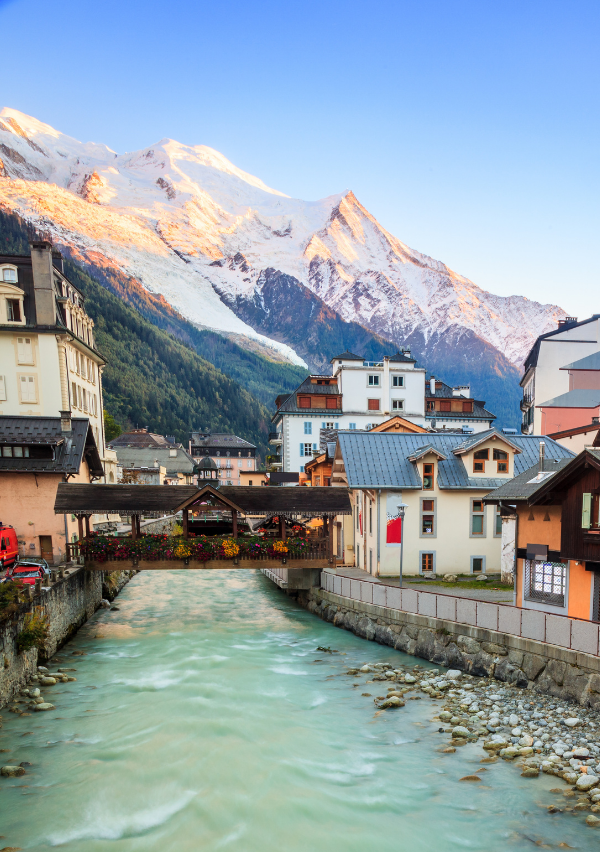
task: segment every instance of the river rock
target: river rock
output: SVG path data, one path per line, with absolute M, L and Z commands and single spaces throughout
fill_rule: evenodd
M 513 746 L 511 746 L 501 749 L 499 753 L 502 758 L 506 760 L 511 760 L 517 757 L 521 753 L 518 749 Z
M 600 825 L 600 818 L 597 817 L 591 814 L 587 816 L 585 821 L 588 826 L 596 828 Z
M 589 758 L 590 752 L 588 748 L 580 747 L 573 749 L 572 753 L 573 757 L 578 758 Z
M 37 704 L 33 707 L 37 711 L 47 711 L 55 709 L 54 705 L 48 702 L 42 702 L 44 703 Z
M 452 729 L 452 736 L 456 738 L 466 738 L 470 736 L 470 731 L 466 727 L 458 725 Z
M 42 666 L 38 666 L 37 668 L 38 672 L 42 673 L 46 673 L 49 671 L 47 667 Z
M 461 677 L 462 673 L 460 670 L 456 670 L 448 669 L 445 675 L 447 679 L 458 679 Z
M 405 706 L 405 702 L 401 700 L 398 696 L 390 696 L 379 705 L 380 709 L 383 709 L 397 707 L 401 707 Z
M 515 728 L 519 723 L 519 718 L 516 714 L 512 714 L 509 716 L 509 720 L 508 724 L 512 727 L 510 728 Z
M 417 678 L 410 674 L 406 674 L 404 680 L 407 683 L 416 683 L 417 679 Z
M 25 770 L 23 767 L 16 765 L 5 765 L 0 770 L 0 775 L 7 777 L 19 777 L 25 775 Z
M 579 725 L 580 725 L 581 721 L 579 718 L 575 717 L 571 717 L 565 720 L 565 725 L 571 728 L 573 728 Z
M 522 777 L 539 777 L 539 770 L 537 767 L 529 766 L 524 768 L 521 774 Z
M 533 746 L 534 741 L 532 737 L 528 735 L 523 735 L 519 740 L 519 745 L 526 747 L 529 747 Z
M 104 599 L 103 598 L 100 602 L 99 606 L 104 609 L 110 609 L 111 604 L 108 600 Z
M 56 683 L 56 679 L 52 677 L 45 676 L 40 678 L 40 684 L 44 686 L 48 686 L 57 684 Z
M 598 785 L 600 778 L 596 776 L 588 774 L 584 774 L 577 778 L 576 785 L 577 790 L 584 792 L 587 792 L 594 787 Z
M 364 665 L 364 666 L 360 668 L 360 671 L 364 673 L 367 673 L 371 671 L 370 667 L 368 665 Z
M 441 711 L 439 715 L 440 720 L 445 721 L 450 721 L 452 717 L 451 713 L 447 711 Z

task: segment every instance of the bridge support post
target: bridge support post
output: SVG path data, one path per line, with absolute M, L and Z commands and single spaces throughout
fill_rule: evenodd
M 131 535 L 132 539 L 138 539 L 138 515 L 131 515 Z
M 237 540 L 238 535 L 237 516 L 237 512 L 236 510 L 232 510 L 231 515 L 232 513 L 232 537 Z
M 86 537 L 90 537 L 90 516 L 86 514 L 85 517 L 85 531 Z
M 77 514 L 79 515 L 76 515 L 78 523 L 78 533 L 79 541 L 82 541 L 84 537 L 83 524 L 83 517 L 81 514 Z
M 182 522 L 183 536 L 186 541 L 189 537 L 189 511 L 186 507 L 182 511 Z
M 279 534 L 282 541 L 286 541 L 286 522 L 284 517 L 280 515 L 279 518 Z

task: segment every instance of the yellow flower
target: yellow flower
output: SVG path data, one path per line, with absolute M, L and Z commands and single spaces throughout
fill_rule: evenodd
M 276 553 L 286 553 L 288 552 L 288 548 L 284 542 L 282 541 L 275 541 L 273 546 Z

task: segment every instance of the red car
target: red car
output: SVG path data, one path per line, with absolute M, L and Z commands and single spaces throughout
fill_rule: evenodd
M 6 578 L 1 582 L 7 582 L 14 581 L 29 585 L 34 585 L 37 579 L 44 579 L 45 575 L 43 567 L 41 566 L 18 564 L 8 571 Z

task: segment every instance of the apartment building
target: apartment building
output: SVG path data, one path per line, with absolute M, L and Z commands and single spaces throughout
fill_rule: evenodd
M 116 458 L 110 453 L 106 454 L 103 425 L 102 370 L 106 362 L 95 346 L 93 321 L 86 313 L 84 295 L 64 276 L 62 256 L 53 250 L 48 241 L 30 243 L 30 255 L 18 256 L 0 254 L 0 415 L 17 416 L 59 417 L 66 412 L 76 418 L 88 418 L 106 474 L 116 471 Z
M 332 359 L 332 375 L 311 375 L 291 394 L 278 397 L 276 401 L 277 410 L 272 420 L 274 431 L 269 438 L 278 450 L 275 467 L 286 472 L 304 472 L 306 463 L 319 453 L 319 434 L 321 429 L 367 430 L 388 420 L 392 415 L 397 414 L 410 421 L 425 426 L 425 370 L 416 366 L 416 361 L 407 350 L 377 362 L 371 362 L 356 354 L 346 351 Z
M 485 431 L 492 428 L 496 417 L 485 408 L 485 401 L 472 399 L 470 385 L 454 387 L 448 385 L 444 382 L 432 376 L 426 382 L 426 419 L 428 428 L 435 431 L 444 430 L 456 431 L 461 430 L 475 433 Z
M 532 348 L 525 362 L 524 373 L 520 383 L 523 390 L 521 431 L 525 434 L 547 434 L 544 428 L 544 420 L 548 419 L 548 433 L 557 431 L 555 412 L 544 418 L 543 411 L 552 408 L 569 408 L 590 409 L 583 417 L 591 416 L 592 404 L 598 395 L 598 388 L 591 388 L 587 385 L 573 386 L 572 370 L 574 363 L 600 352 L 600 314 L 595 314 L 582 322 L 572 316 L 559 321 L 557 329 L 540 336 Z M 564 396 L 577 390 L 595 390 L 596 394 L 577 393 L 568 398 Z M 561 422 L 566 424 L 569 419 L 563 412 Z
M 174 436 L 164 436 L 150 432 L 146 429 L 134 429 L 120 435 L 109 443 L 110 448 L 116 452 L 120 471 L 130 477 L 136 472 L 140 481 L 152 484 L 183 485 L 196 484 L 194 459 L 182 445 L 176 442 Z
M 217 467 L 217 479 L 224 485 L 242 485 L 248 483 L 240 476 L 242 472 L 257 471 L 256 446 L 235 435 L 222 433 L 212 433 L 208 430 L 192 432 L 189 443 L 189 454 L 197 464 L 205 458 L 211 458 Z

